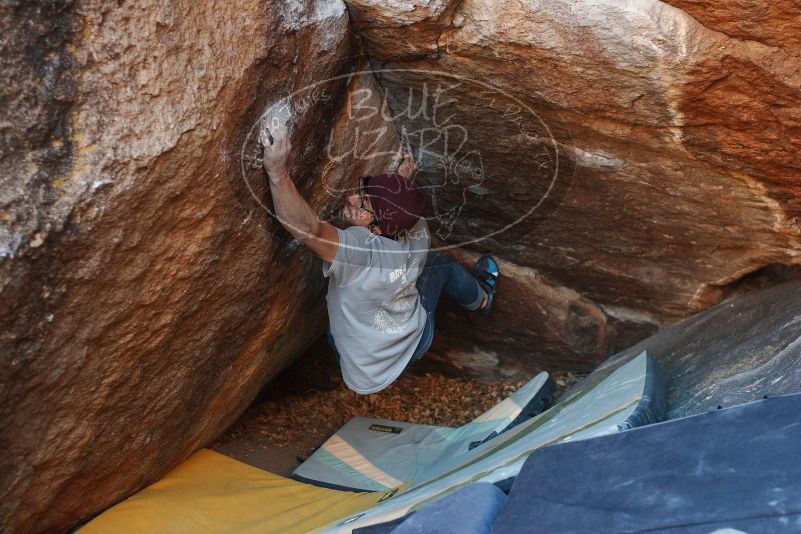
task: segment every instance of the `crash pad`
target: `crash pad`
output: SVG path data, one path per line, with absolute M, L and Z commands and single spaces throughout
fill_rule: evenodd
M 545 447 L 530 455 L 513 484 L 507 503 L 493 527 L 495 533 L 522 532 L 566 532 L 581 533 L 612 532 L 799 532 L 801 526 L 801 393 L 759 401 L 588 440 Z
M 415 424 L 400 421 L 363 417 L 351 419 L 292 473 L 295 479 L 332 488 L 376 491 L 394 488 L 412 480 L 424 480 L 456 463 L 483 442 L 500 434 L 517 423 L 521 414 L 527 414 L 529 418 L 542 412 L 545 407 L 545 400 L 553 393 L 553 382 L 544 371 L 520 388 L 516 392 L 470 422 L 457 428 Z
M 406 485 L 392 492 L 378 505 L 326 527 L 326 532 L 342 532 L 390 521 L 416 511 L 458 489 L 474 482 L 501 482 L 516 476 L 528 456 L 537 449 L 551 444 L 579 440 L 612 433 L 661 420 L 664 413 L 664 384 L 659 366 L 644 352 L 637 357 L 584 388 L 578 388 L 552 408 L 469 451 L 456 463 L 448 463 L 438 471 L 434 470 L 425 479 L 408 481 Z
M 255 533 L 303 533 L 312 531 L 327 523 L 373 506 L 383 497 L 384 493 L 360 493 L 335 491 L 305 484 L 269 473 L 210 450 L 202 449 L 167 474 L 164 478 L 104 512 L 79 530 L 81 534 L 106 534 L 140 532 L 157 533 L 220 532 Z
M 498 482 L 515 476 L 525 460 L 534 450 L 550 444 L 589 438 L 656 421 L 664 411 L 664 388 L 657 365 L 644 353 L 583 389 L 579 389 L 551 409 L 471 448 L 455 462 L 443 461 L 440 466 L 434 465 L 424 478 L 407 482 L 390 490 L 367 493 L 327 489 L 274 475 L 209 450 L 200 450 L 160 480 L 106 511 L 82 528 L 81 533 L 150 532 L 156 533 L 195 532 L 341 532 L 389 521 L 419 510 L 474 482 Z

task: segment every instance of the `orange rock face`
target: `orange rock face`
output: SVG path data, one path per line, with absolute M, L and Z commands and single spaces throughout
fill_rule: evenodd
M 739 40 L 752 41 L 797 53 L 801 47 L 801 5 L 792 0 L 732 0 L 724 2 L 711 2 L 707 0 L 668 0 L 666 3 L 683 10 L 709 29 Z
M 344 78 L 356 68 L 346 10 L 342 4 L 307 1 L 273 6 L 260 2 L 187 3 L 167 7 L 158 2 L 112 5 L 102 2 L 3 5 L 3 94 L 11 119 L 3 126 L 0 256 L 0 418 L 2 422 L 0 472 L 0 523 L 11 532 L 63 530 L 153 481 L 226 428 L 250 402 L 262 385 L 320 334 L 325 320 L 321 264 L 297 246 L 265 210 L 271 206 L 253 131 L 262 113 L 285 97 L 296 152 L 290 162 L 292 178 L 320 212 L 335 208 L 343 192 L 355 185 L 360 172 L 383 172 L 398 141 L 392 124 L 376 145 L 385 150 L 368 158 L 334 150 L 342 143 L 365 145 L 354 129 L 357 122 L 365 132 L 383 126 L 381 115 L 366 117 L 349 104 L 354 94 L 377 109 L 383 100 L 371 77 Z
M 772 265 L 793 265 L 799 262 L 801 191 L 801 48 L 798 43 L 799 10 L 795 2 L 679 1 L 667 3 L 602 1 L 587 3 L 553 0 L 530 3 L 478 0 L 433 3 L 422 9 L 412 0 L 383 5 L 367 0 L 347 0 L 353 23 L 381 77 L 401 131 L 421 150 L 424 169 L 435 186 L 449 185 L 440 194 L 441 203 L 461 209 L 441 235 L 446 243 L 481 251 L 494 251 L 505 260 L 536 271 L 595 304 L 617 331 L 618 339 L 630 341 L 650 330 L 711 305 L 733 284 Z M 480 178 L 461 173 L 470 187 L 454 187 L 456 171 L 446 161 L 466 153 L 483 168 Z M 438 119 L 407 113 L 408 96 L 425 94 L 440 102 Z M 431 143 L 432 129 L 442 136 L 445 116 L 461 129 L 459 151 L 449 150 L 454 138 Z M 512 224 L 544 197 L 547 189 L 551 198 L 520 223 Z M 486 353 L 487 347 L 467 333 L 463 343 Z M 550 343 L 531 329 L 530 344 Z M 514 315 L 527 309 L 519 306 L 506 311 L 514 325 Z M 554 176 L 558 177 L 555 189 L 548 190 Z

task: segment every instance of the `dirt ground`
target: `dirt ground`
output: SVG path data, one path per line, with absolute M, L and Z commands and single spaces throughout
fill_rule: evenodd
M 365 416 L 444 426 L 459 426 L 473 419 L 511 394 L 525 382 L 500 382 L 484 384 L 447 376 L 416 373 L 413 367 L 387 389 L 371 395 L 359 395 L 346 388 L 333 355 L 324 340 L 320 340 L 304 355 L 267 385 L 253 404 L 210 448 L 249 464 L 286 477 L 332 434 L 353 417 Z M 572 373 L 554 375 L 557 385 L 557 396 L 583 376 Z

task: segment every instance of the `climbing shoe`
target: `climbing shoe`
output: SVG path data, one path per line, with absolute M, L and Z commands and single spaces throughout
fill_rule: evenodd
M 500 272 L 498 263 L 491 255 L 483 255 L 476 261 L 473 271 L 473 275 L 487 294 L 487 301 L 486 305 L 478 310 L 480 315 L 488 315 L 493 301 L 494 294 L 497 288 L 497 284 Z

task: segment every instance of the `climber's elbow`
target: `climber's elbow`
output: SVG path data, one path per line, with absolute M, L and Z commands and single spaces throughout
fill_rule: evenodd
M 323 260 L 328 262 L 332 262 L 336 254 L 339 245 L 337 229 L 327 222 L 316 219 L 315 223 L 310 225 L 309 229 L 301 235 L 297 236 L 297 239 Z

